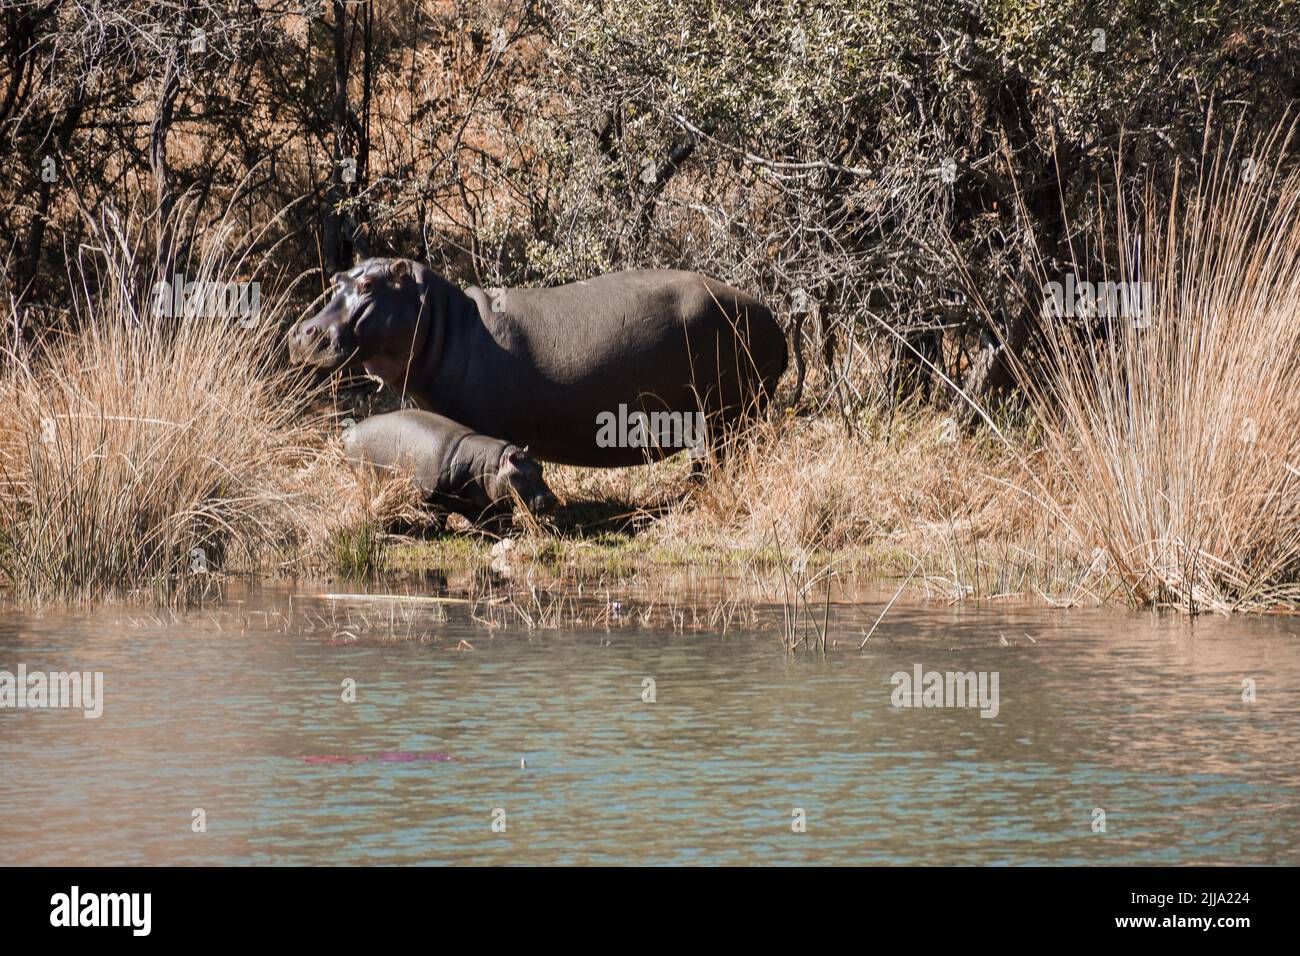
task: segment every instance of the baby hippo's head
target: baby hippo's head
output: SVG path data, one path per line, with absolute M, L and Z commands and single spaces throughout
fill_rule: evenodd
M 496 500 L 509 499 L 516 494 L 531 513 L 544 513 L 553 509 L 558 501 L 544 481 L 541 464 L 529 454 L 527 447 L 522 448 L 509 444 L 502 454 L 493 492 Z

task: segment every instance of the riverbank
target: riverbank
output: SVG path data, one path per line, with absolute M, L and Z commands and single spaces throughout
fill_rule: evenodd
M 1140 589 L 1152 570 L 1091 527 L 1076 495 L 1086 467 L 1060 438 L 1050 441 L 1031 407 L 1004 421 L 961 427 L 946 410 L 929 405 L 871 410 L 852 418 L 809 415 L 781 406 L 698 482 L 684 457 L 632 468 L 601 470 L 548 466 L 545 474 L 561 505 L 544 518 L 517 511 L 513 526 L 495 535 L 454 517 L 440 530 L 408 481 L 357 473 L 344 461 L 337 438 L 343 421 L 381 409 L 356 407 L 340 393 L 313 392 L 257 349 L 230 350 L 223 329 L 195 322 L 179 337 L 152 337 L 146 328 L 103 329 L 21 366 L 3 382 L 9 425 L 1 437 L 0 559 L 12 600 L 19 604 L 111 597 L 158 603 L 186 602 L 226 576 L 331 576 L 347 585 L 461 572 L 523 580 L 614 581 L 725 573 L 758 581 L 766 599 L 786 602 L 803 617 L 848 579 L 938 602 L 1018 598 L 1056 607 L 1112 603 L 1191 610 L 1295 609 L 1294 586 L 1278 575 L 1267 589 L 1242 587 L 1237 605 L 1229 598 L 1188 602 L 1170 590 Z M 174 381 L 191 373 L 202 366 L 204 388 L 175 392 L 149 383 Z
M 1213 450 L 1214 432 L 1244 413 L 1240 407 L 1220 409 L 1216 418 L 1182 419 L 1181 442 L 1148 440 L 1168 414 L 1135 419 L 1133 451 L 1116 425 L 1118 410 L 1067 420 L 1041 417 L 1032 403 L 1008 419 L 961 426 L 941 407 L 872 408 L 851 418 L 811 415 L 780 405 L 700 481 L 692 480 L 686 458 L 611 471 L 549 466 L 545 474 L 561 505 L 545 518 L 517 512 L 513 528 L 493 535 L 454 518 L 440 531 L 407 480 L 358 474 L 344 461 L 337 437 L 346 416 L 365 414 L 268 360 L 271 336 L 231 350 L 224 327 L 198 322 L 170 336 L 144 325 L 106 326 L 11 368 L 0 389 L 7 425 L 0 433 L 0 563 L 12 601 L 22 604 L 115 597 L 159 603 L 183 602 L 224 575 L 334 575 L 350 582 L 458 569 L 604 578 L 726 571 L 758 577 L 797 606 L 840 577 L 877 581 L 930 600 L 1025 599 L 1053 606 L 1111 603 L 1205 611 L 1294 609 L 1300 606 L 1295 526 L 1285 520 L 1298 506 L 1286 449 L 1296 445 L 1296 420 L 1260 401 L 1247 446 Z M 1172 529 L 1204 529 L 1201 542 L 1161 534 L 1157 521 Z M 178 391 L 167 385 L 188 377 L 199 385 Z
M 703 482 L 692 481 L 685 459 L 607 471 L 549 467 L 546 476 L 562 503 L 553 516 L 518 518 L 513 529 L 500 536 L 466 529 L 427 536 L 410 527 L 412 501 L 399 480 L 380 484 L 351 477 L 343 521 L 331 533 L 336 566 L 343 572 L 420 573 L 434 568 L 478 566 L 546 575 L 570 573 L 589 578 L 684 571 L 749 574 L 777 584 L 785 577 L 839 576 L 895 582 L 921 596 L 945 600 L 1021 597 L 1062 605 L 1106 601 L 1113 586 L 1052 515 L 1026 489 L 1043 480 L 1037 453 L 1021 451 L 986 432 L 966 433 L 938 409 L 919 408 L 853 423 L 786 414 L 760 427 L 744 448 L 712 468 Z
M 355 579 L 456 567 L 567 569 L 590 575 L 683 568 L 742 568 L 771 576 L 801 608 L 818 585 L 839 574 L 881 578 L 948 601 L 1013 597 L 1057 605 L 1110 603 L 1198 612 L 1300 610 L 1300 223 L 1300 172 L 1239 182 L 1226 164 L 1166 208 L 1148 197 L 1140 221 L 1121 220 L 1109 232 L 1117 249 L 1149 249 L 1141 261 L 1117 262 L 1118 283 L 1145 289 L 1130 301 L 1106 296 L 1102 315 L 1091 282 L 1051 280 L 1047 261 L 1039 291 L 1058 290 L 1039 318 L 1033 358 L 1012 358 L 1017 388 L 1001 413 L 974 407 L 970 422 L 953 418 L 951 383 L 929 404 L 863 396 L 891 392 L 864 388 L 850 408 L 831 403 L 837 388 L 810 377 L 800 405 L 787 375 L 768 414 L 695 481 L 683 456 L 654 465 L 608 470 L 546 468 L 562 507 L 543 519 L 520 512 L 504 539 L 458 525 L 439 533 L 408 480 L 357 475 L 344 459 L 337 439 L 345 421 L 386 409 L 348 401 L 335 379 L 321 385 L 283 363 L 283 330 L 292 323 L 292 284 L 262 297 L 258 321 L 161 316 L 127 283 L 106 284 L 91 305 L 78 304 L 74 334 L 10 348 L 0 372 L 0 575 L 17 603 L 126 597 L 172 603 L 223 574 L 334 574 Z M 214 246 L 187 275 L 228 275 L 222 250 Z M 971 308 L 988 309 L 972 285 Z

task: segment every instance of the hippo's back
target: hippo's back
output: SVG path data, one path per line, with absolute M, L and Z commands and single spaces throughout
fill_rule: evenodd
M 408 409 L 370 417 L 350 427 L 344 434 L 342 440 L 345 454 L 349 460 L 381 469 L 409 475 L 428 491 L 435 490 L 458 444 L 473 433 L 470 429 L 443 416 L 429 411 Z
M 635 351 L 654 349 L 670 334 L 674 345 L 681 341 L 681 336 L 732 333 L 737 319 L 746 320 L 750 329 L 774 330 L 783 343 L 784 337 L 769 310 L 755 298 L 720 281 L 698 273 L 679 270 L 627 270 L 555 287 L 502 290 L 499 314 L 529 331 L 530 337 L 551 335 L 553 344 L 567 346 L 570 353 L 588 353 L 584 365 L 603 358 L 608 361 Z
M 598 421 L 623 409 L 685 413 L 701 409 L 729 420 L 747 413 L 761 394 L 770 395 L 786 365 L 785 335 L 769 310 L 755 298 L 707 276 L 679 270 L 631 270 L 556 287 L 476 292 L 485 337 L 474 345 L 465 367 L 470 370 L 458 395 L 446 397 L 442 410 L 520 445 L 529 445 L 539 458 L 571 464 L 605 466 L 634 464 L 646 458 L 644 448 L 598 446 Z

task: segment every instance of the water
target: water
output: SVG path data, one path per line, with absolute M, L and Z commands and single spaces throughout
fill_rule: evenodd
M 9 864 L 843 863 L 1298 863 L 1299 820 L 1300 620 L 1161 617 L 1095 609 L 1063 611 L 1021 606 L 895 605 L 861 654 L 856 646 L 885 601 L 833 607 L 828 655 L 783 653 L 779 612 L 769 608 L 727 629 L 647 629 L 628 619 L 649 597 L 627 595 L 623 618 L 609 629 L 591 626 L 591 604 L 574 603 L 585 619 L 572 627 L 530 629 L 497 606 L 508 627 L 487 628 L 464 607 L 421 606 L 390 619 L 374 605 L 334 603 L 303 592 L 267 591 L 217 607 L 163 619 L 141 611 L 6 613 L 0 625 L 0 670 L 100 670 L 105 678 L 104 716 L 93 721 L 72 710 L 0 710 L 0 841 Z M 924 669 L 998 672 L 998 716 L 983 719 L 977 709 L 893 707 L 891 674 Z M 356 703 L 341 700 L 348 678 L 356 681 Z M 1246 678 L 1255 681 L 1255 702 L 1241 699 Z M 207 832 L 192 829 L 201 808 Z

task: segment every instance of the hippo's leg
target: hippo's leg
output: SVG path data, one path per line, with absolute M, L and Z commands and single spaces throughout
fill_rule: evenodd
M 741 440 L 746 422 L 745 417 L 731 410 L 715 410 L 707 413 L 705 426 L 697 441 L 688 448 L 691 464 L 691 478 L 701 478 L 709 469 L 723 467 L 730 454 Z
M 696 483 L 702 483 L 706 477 L 708 464 L 710 456 L 710 450 L 702 445 L 692 445 L 687 450 L 690 466 L 689 480 Z
M 479 512 L 474 522 L 475 526 L 502 537 L 509 532 L 513 524 L 514 510 L 510 505 L 495 504 Z

